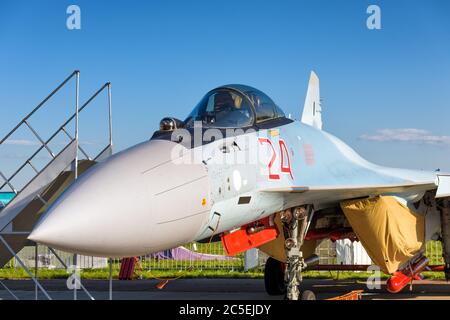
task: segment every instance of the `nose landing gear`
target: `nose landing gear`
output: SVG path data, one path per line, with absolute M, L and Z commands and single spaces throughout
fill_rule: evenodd
M 299 286 L 302 281 L 302 271 L 307 267 L 301 249 L 307 230 L 309 218 L 312 213 L 312 207 L 298 207 L 293 209 L 292 215 L 286 214 L 283 219 L 288 235 L 288 237 L 285 242 L 285 247 L 287 259 L 286 277 L 287 287 L 286 298 L 289 300 L 298 300 L 301 296 Z M 313 297 L 312 292 L 308 293 L 306 293 L 305 297 L 310 301 Z
M 284 225 L 285 233 L 285 247 L 287 263 L 283 264 L 272 258 L 267 259 L 265 270 L 265 279 L 266 291 L 272 295 L 278 295 L 285 294 L 287 300 L 315 300 L 314 292 L 307 290 L 301 293 L 299 287 L 302 281 L 302 272 L 307 266 L 301 249 L 313 213 L 312 206 L 307 207 L 295 207 L 292 211 L 289 209 L 282 213 L 281 218 Z

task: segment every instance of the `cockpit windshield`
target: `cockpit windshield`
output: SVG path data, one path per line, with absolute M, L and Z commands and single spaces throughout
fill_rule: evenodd
M 228 85 L 211 91 L 201 100 L 184 122 L 186 127 L 193 127 L 195 122 L 200 121 L 204 127 L 225 128 L 241 128 L 250 127 L 258 123 L 285 117 L 283 111 L 264 93 L 254 88 L 243 85 Z
M 282 117 L 286 117 L 285 116 L 284 112 L 275 104 L 271 98 L 261 91 L 251 87 L 242 85 L 237 85 L 249 98 L 252 102 L 255 108 L 256 116 L 256 122 L 258 123 Z
M 203 126 L 219 128 L 239 128 L 252 126 L 254 121 L 254 117 L 250 102 L 247 97 L 246 97 L 237 91 L 227 88 L 219 88 L 207 94 L 194 109 L 185 121 L 186 127 L 192 127 L 195 121 L 201 121 Z

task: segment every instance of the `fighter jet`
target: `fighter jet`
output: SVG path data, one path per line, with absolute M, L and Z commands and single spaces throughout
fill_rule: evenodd
M 33 241 L 72 253 L 108 257 L 127 257 L 143 255 L 179 246 L 194 241 L 221 241 L 228 254 L 234 255 L 256 247 L 270 256 L 265 266 L 265 283 L 268 294 L 285 294 L 288 299 L 313 299 L 313 293 L 301 290 L 302 272 L 318 261 L 313 249 L 324 239 L 349 239 L 361 242 L 374 262 L 384 271 L 393 275 L 388 284 L 389 291 L 398 292 L 427 266 L 428 260 L 423 254 L 425 243 L 430 239 L 443 241 L 446 277 L 450 277 L 450 174 L 382 167 L 365 160 L 341 140 L 322 130 L 322 110 L 318 76 L 311 72 L 301 120 L 290 119 L 265 93 L 247 85 L 226 85 L 213 89 L 204 96 L 184 121 L 169 117 L 163 119 L 151 139 L 118 153 L 87 171 L 54 202 L 37 224 L 28 238 Z

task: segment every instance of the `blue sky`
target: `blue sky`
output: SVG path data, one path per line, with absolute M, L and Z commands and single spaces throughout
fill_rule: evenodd
M 306 1 L 213 1 L 61 1 L 2 1 L 0 5 L 0 136 L 6 134 L 25 114 L 74 69 L 81 69 L 81 101 L 106 81 L 112 81 L 114 117 L 114 139 L 118 151 L 149 138 L 163 116 L 173 116 L 183 119 L 207 90 L 223 84 L 242 83 L 256 87 L 270 95 L 286 112 L 297 118 L 301 113 L 310 70 L 316 70 L 321 80 L 324 129 L 343 139 L 367 159 L 380 164 L 410 168 L 450 170 L 450 129 L 447 122 L 450 117 L 450 4 L 447 0 L 383 1 L 376 0 Z M 87 132 L 95 136 L 85 140 L 98 142 L 106 127 L 99 108 L 90 120 L 83 122 Z M 366 26 L 368 4 L 377 4 L 381 7 L 382 30 L 368 30 Z M 66 9 L 71 3 L 81 7 L 81 30 L 67 30 L 66 25 Z M 63 94 L 55 112 L 40 118 L 45 132 L 52 117 L 69 108 L 60 104 L 72 104 L 72 94 Z M 4 158 L 0 158 L 4 166 L 9 166 Z

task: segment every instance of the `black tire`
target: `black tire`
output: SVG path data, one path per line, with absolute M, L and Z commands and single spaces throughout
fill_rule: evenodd
M 270 295 L 281 295 L 285 294 L 286 290 L 284 279 L 284 271 L 283 266 L 281 262 L 270 257 L 266 261 L 264 273 L 264 280 L 266 292 Z
M 312 291 L 308 290 L 307 290 L 303 291 L 303 292 L 301 296 L 301 300 L 316 300 L 316 296 L 315 295 Z

